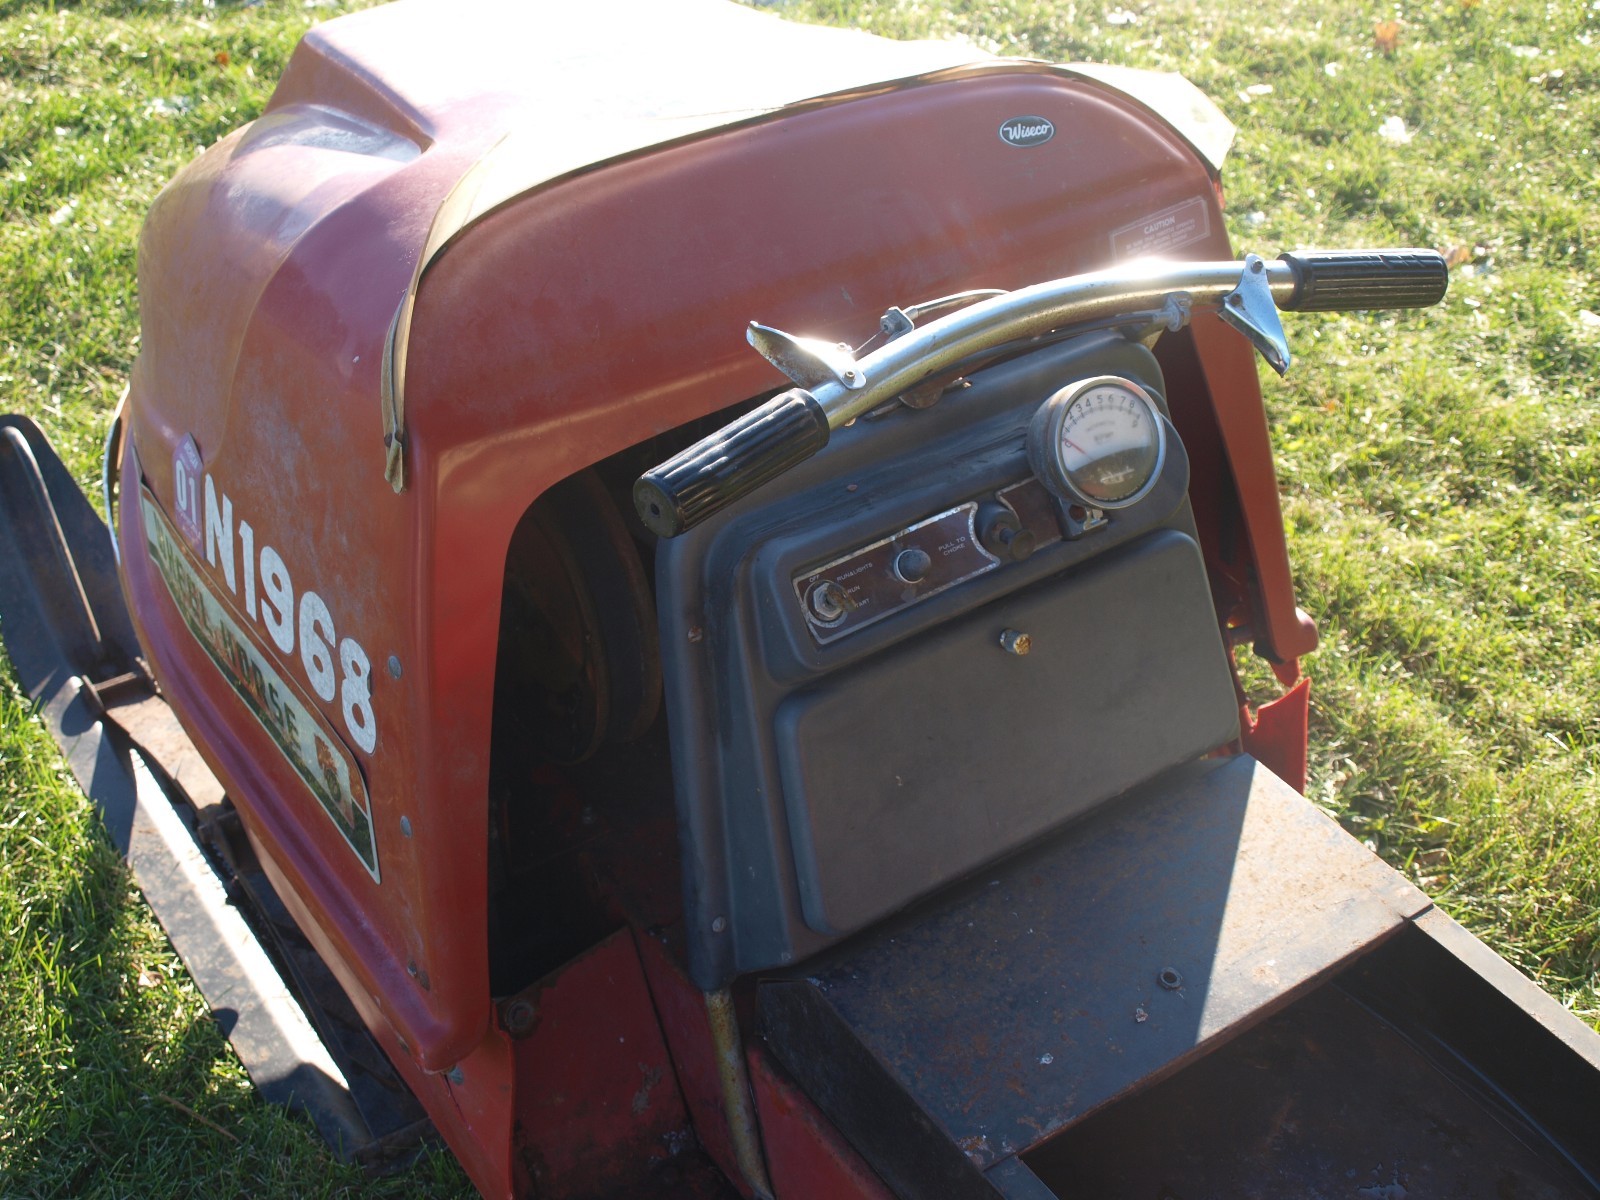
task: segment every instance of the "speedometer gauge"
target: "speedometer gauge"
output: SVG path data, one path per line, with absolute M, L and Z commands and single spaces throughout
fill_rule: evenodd
M 1109 509 L 1125 507 L 1145 497 L 1157 481 L 1165 456 L 1165 423 L 1153 399 L 1143 387 L 1124 377 L 1102 376 L 1072 383 L 1050 396 L 1036 413 L 1027 436 L 1028 459 L 1036 475 L 1062 499 L 1092 508 Z

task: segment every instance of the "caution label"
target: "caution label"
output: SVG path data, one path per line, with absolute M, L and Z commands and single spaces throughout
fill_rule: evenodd
M 1195 197 L 1115 230 L 1111 235 L 1112 252 L 1116 258 L 1123 259 L 1162 255 L 1210 236 L 1209 216 L 1205 199 Z

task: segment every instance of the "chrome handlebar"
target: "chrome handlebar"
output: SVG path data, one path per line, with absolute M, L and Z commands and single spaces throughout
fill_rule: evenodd
M 1296 252 L 1270 262 L 1251 255 L 1241 262 L 1172 262 L 1144 260 L 1031 286 L 983 300 L 904 333 L 857 361 L 844 347 L 798 339 L 753 323 L 748 340 L 798 384 L 641 476 L 634 486 L 634 500 L 645 526 L 661 536 L 677 536 L 822 449 L 832 431 L 938 375 L 999 346 L 1144 310 L 1175 312 L 1180 323 L 1194 307 L 1213 308 L 1253 343 L 1281 374 L 1290 358 L 1276 310 L 1424 307 L 1442 300 L 1449 278 L 1443 258 L 1431 250 Z

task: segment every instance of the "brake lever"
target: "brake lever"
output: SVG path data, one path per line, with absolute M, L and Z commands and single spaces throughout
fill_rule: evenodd
M 1285 375 L 1292 361 L 1286 336 L 1268 278 L 1265 261 L 1254 253 L 1246 255 L 1244 268 L 1237 286 L 1223 297 L 1218 309 L 1218 315 L 1247 339 L 1280 376 Z

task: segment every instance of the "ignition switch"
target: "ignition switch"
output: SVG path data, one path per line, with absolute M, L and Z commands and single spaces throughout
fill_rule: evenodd
M 825 624 L 834 624 L 842 620 L 848 611 L 855 607 L 842 587 L 832 580 L 824 579 L 815 584 L 806 595 L 806 603 L 814 619 Z
M 1002 560 L 1019 562 L 1030 556 L 1036 547 L 1036 535 L 1022 526 L 1021 520 L 1012 509 L 995 501 L 980 505 L 978 516 L 981 541 L 984 547 Z

